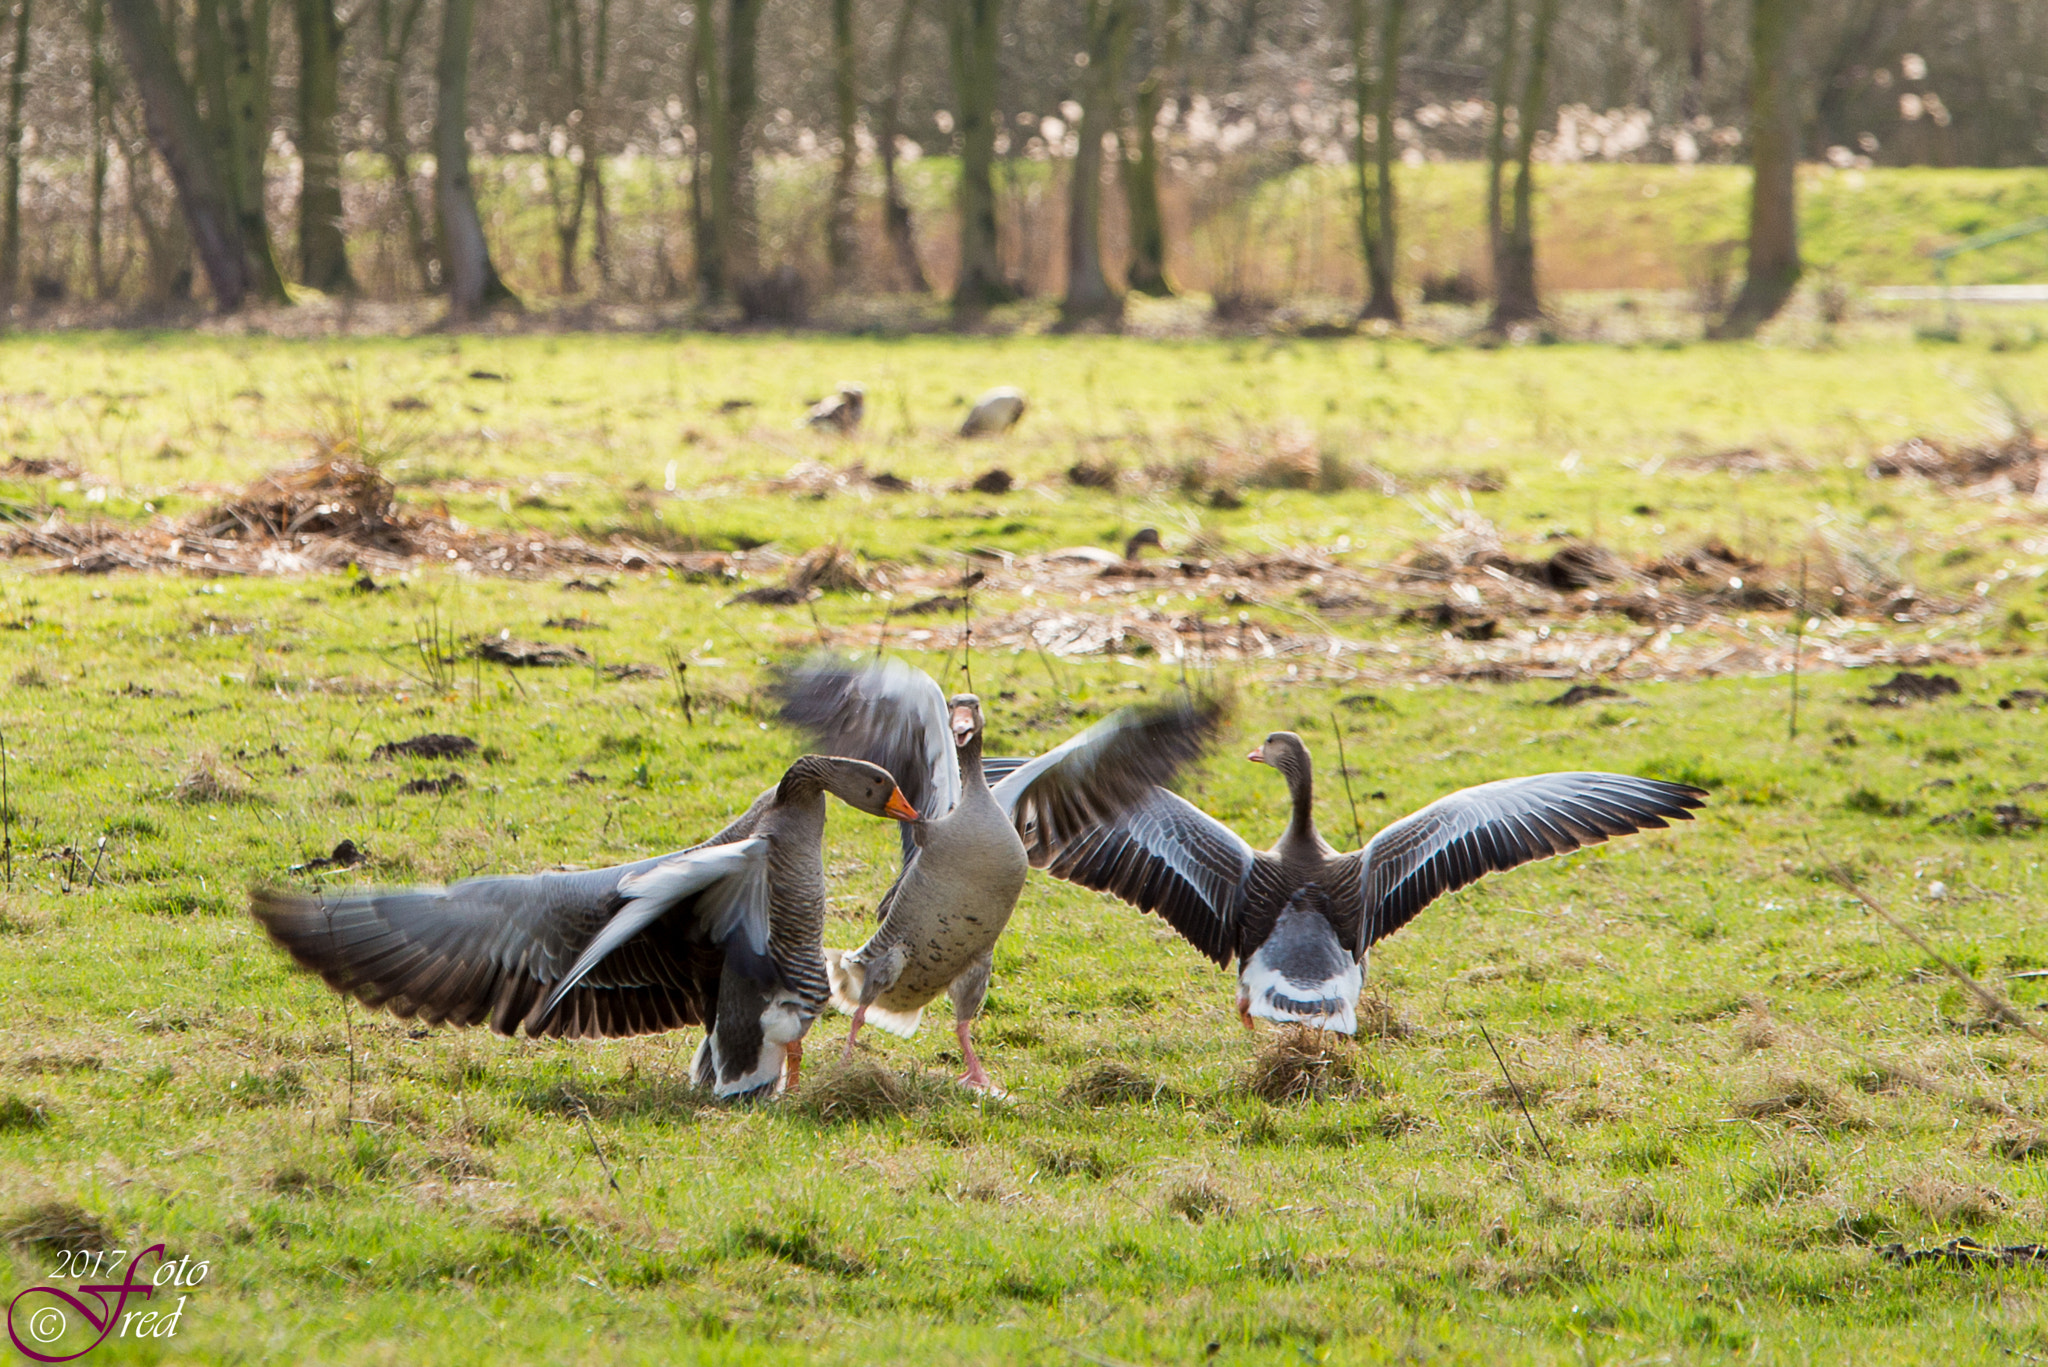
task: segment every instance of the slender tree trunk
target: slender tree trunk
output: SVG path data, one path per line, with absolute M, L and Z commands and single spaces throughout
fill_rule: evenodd
M 112 133 L 111 114 L 112 88 L 104 44 L 105 0 L 89 0 L 86 16 L 89 82 L 88 130 L 91 141 L 90 156 L 90 195 L 88 245 L 89 272 L 94 300 L 104 299 L 109 291 L 105 264 L 105 205 L 109 163 L 107 144 Z
M 21 269 L 21 228 L 20 201 L 23 112 L 27 81 L 27 66 L 30 50 L 31 0 L 14 0 L 14 37 L 8 86 L 6 123 L 0 134 L 5 146 L 0 146 L 0 303 L 13 303 L 19 289 Z
M 760 275 L 754 156 L 754 118 L 758 97 L 758 31 L 764 0 L 728 0 L 721 81 L 723 98 L 714 150 L 712 185 L 713 224 L 723 289 L 729 294 L 736 294 Z
M 577 291 L 576 257 L 590 185 L 582 170 L 581 125 L 585 122 L 584 47 L 580 0 L 549 0 L 547 54 L 554 109 L 543 156 L 559 256 L 559 291 L 567 296 Z M 563 165 L 572 149 L 577 153 L 566 173 Z
M 349 265 L 342 223 L 341 158 L 337 131 L 339 58 L 344 35 L 335 13 L 334 0 L 295 0 L 301 70 L 297 96 L 302 179 L 299 203 L 300 279 L 307 286 L 331 294 L 353 294 L 357 290 Z
M 1540 318 L 1542 313 L 1537 287 L 1533 222 L 1533 152 L 1537 127 L 1546 103 L 1550 43 L 1561 0 L 1538 0 L 1529 35 L 1529 48 L 1519 105 L 1515 179 L 1511 220 L 1501 236 L 1494 264 L 1495 303 L 1488 326 L 1497 329 Z
M 609 287 L 611 280 L 610 222 L 603 178 L 603 142 L 601 136 L 600 111 L 605 99 L 608 76 L 610 0 L 593 0 L 593 34 L 590 46 L 590 74 L 585 86 L 584 116 L 578 126 L 582 159 L 580 170 L 592 217 L 592 264 L 596 267 L 601 285 Z
M 831 0 L 834 66 L 834 99 L 839 149 L 832 186 L 827 235 L 828 257 L 835 285 L 842 288 L 851 283 L 858 263 L 856 172 L 858 168 L 856 58 L 854 0 Z
M 1704 85 L 1706 58 L 1708 46 L 1706 0 L 1682 0 L 1685 16 L 1687 48 L 1687 85 L 1681 100 L 1681 112 L 1688 122 L 1705 110 Z
M 1127 277 L 1130 290 L 1157 297 L 1171 297 L 1174 292 L 1165 270 L 1166 242 L 1160 195 L 1160 178 L 1156 128 L 1167 85 L 1180 65 L 1185 21 L 1185 0 L 1165 0 L 1159 9 L 1160 31 L 1155 37 L 1158 56 L 1135 93 L 1131 143 L 1121 165 L 1129 224 L 1130 256 Z
M 1396 101 L 1402 33 L 1406 0 L 1381 0 L 1377 42 L 1377 69 L 1368 89 L 1362 86 L 1359 92 L 1361 141 L 1369 96 L 1375 136 L 1370 180 L 1360 157 L 1361 215 L 1369 290 L 1361 318 L 1399 322 L 1402 314 L 1394 290 L 1396 263 L 1395 193 L 1392 172 L 1394 145 L 1393 112 Z M 1353 38 L 1358 72 L 1367 70 L 1362 45 L 1366 14 L 1366 0 L 1353 0 Z
M 878 123 L 878 138 L 884 185 L 883 219 L 885 236 L 906 289 L 919 293 L 928 293 L 930 286 L 917 255 L 912 214 L 897 174 L 897 143 L 910 33 L 920 0 L 903 0 L 892 35 L 886 80 L 886 96 Z
M 1501 24 L 1497 57 L 1491 90 L 1493 109 L 1486 136 L 1486 199 L 1488 259 L 1495 283 L 1499 280 L 1504 228 L 1502 189 L 1506 156 L 1506 132 L 1508 109 L 1511 102 L 1519 39 L 1517 0 L 1501 0 Z
M 1068 325 L 1120 316 L 1123 301 L 1109 283 L 1103 264 L 1101 245 L 1103 138 L 1119 121 L 1118 96 L 1132 19 L 1129 0 L 1089 0 L 1087 48 L 1089 59 L 1083 91 L 1084 105 L 1078 131 L 1078 145 L 1071 169 L 1067 242 L 1068 283 L 1061 320 Z
M 958 211 L 960 226 L 960 262 L 953 303 L 956 318 L 967 322 L 979 317 L 992 305 L 1011 301 L 1016 295 L 1003 278 L 998 253 L 997 210 L 993 181 L 996 106 L 1001 34 L 1001 0 L 946 0 L 957 126 L 961 142 Z
M 380 47 L 381 88 L 380 93 L 381 148 L 404 214 L 407 245 L 416 270 L 420 290 L 430 293 L 437 289 L 439 265 L 422 210 L 413 189 L 409 137 L 404 106 L 405 59 L 424 8 L 424 0 L 405 0 L 403 10 L 393 10 L 393 0 L 377 0 L 376 15 Z
M 691 51 L 690 114 L 694 135 L 691 156 L 691 219 L 695 273 L 701 294 L 708 300 L 723 298 L 725 284 L 716 231 L 715 184 L 723 173 L 722 135 L 723 109 L 715 0 L 695 0 Z
M 450 299 L 450 317 L 459 321 L 475 317 L 492 303 L 517 301 L 499 277 L 491 260 L 471 182 L 467 139 L 466 106 L 475 0 L 445 0 L 440 48 L 436 65 L 437 107 L 435 134 L 437 203 L 440 217 L 445 283 Z
M 177 63 L 171 35 L 154 0 L 106 0 L 145 114 L 150 137 L 175 185 L 183 214 L 219 310 L 230 313 L 240 308 L 252 288 L 251 264 L 225 180 L 212 154 L 209 134 L 201 119 L 193 92 Z
M 251 289 L 267 303 L 289 303 L 289 297 L 268 230 L 264 193 L 269 121 L 269 40 L 270 0 L 199 0 L 195 48 L 213 141 L 250 265 Z
M 1793 69 L 1796 33 L 1803 8 L 1802 0 L 1752 0 L 1750 39 L 1752 65 L 1749 106 L 1750 138 L 1753 178 L 1749 217 L 1747 276 L 1728 314 L 1709 331 L 1717 339 L 1748 338 L 1779 311 L 1795 288 L 1802 271 L 1797 240 L 1795 176 L 1798 150 L 1799 100 Z

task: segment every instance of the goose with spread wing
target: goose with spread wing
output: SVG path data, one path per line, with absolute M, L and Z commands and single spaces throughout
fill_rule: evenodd
M 1160 916 L 1221 967 L 1239 963 L 1237 1008 L 1248 1029 L 1254 1017 L 1354 1034 L 1363 963 L 1371 944 L 1399 929 L 1437 897 L 1501 870 L 1690 817 L 1707 794 L 1687 785 L 1601 772 L 1563 772 L 1500 780 L 1453 792 L 1383 829 L 1361 850 L 1339 854 L 1319 835 L 1312 817 L 1313 775 L 1310 756 L 1298 734 L 1273 732 L 1247 758 L 1276 768 L 1288 782 L 1292 803 L 1288 826 L 1271 850 L 1256 851 L 1234 831 L 1169 791 L 1157 788 L 1115 822 L 1091 826 L 1056 822 L 1026 833 L 1034 865 L 1057 877 L 1113 895 Z
M 992 787 L 983 766 L 984 715 L 974 694 L 946 697 L 931 676 L 896 660 L 858 667 L 823 658 L 801 667 L 780 684 L 783 719 L 807 732 L 819 748 L 869 759 L 894 773 L 922 818 L 905 826 L 902 871 L 878 904 L 879 928 L 859 949 L 826 952 L 834 1004 L 854 1018 L 846 1047 L 850 1054 L 865 1023 L 908 1037 L 916 1032 L 924 1007 L 942 992 L 949 994 L 968 1087 L 996 1090 L 973 1048 L 970 1029 L 989 987 L 993 948 L 1013 912 L 1030 864 L 1019 831 L 1032 826 L 1078 829 L 1113 821 L 1201 754 L 1221 719 L 1215 702 L 1190 700 L 1127 707 L 1038 758 L 1005 765 L 1005 776 Z
M 823 833 L 828 792 L 866 814 L 908 820 L 918 816 L 887 771 L 861 760 L 810 755 L 800 758 L 732 824 L 703 843 L 676 853 L 600 870 L 468 879 L 448 887 L 372 889 L 326 898 L 265 889 L 253 894 L 251 912 L 281 946 L 335 989 L 404 1017 L 545 1037 L 610 1038 L 703 1025 L 708 1031 L 692 1062 L 693 1081 L 727 1100 L 797 1084 L 804 1035 L 825 1003 Z

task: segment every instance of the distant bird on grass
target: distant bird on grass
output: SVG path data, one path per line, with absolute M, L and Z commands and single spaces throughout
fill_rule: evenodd
M 1272 849 L 1257 852 L 1231 829 L 1170 792 L 1157 788 L 1120 818 L 1059 839 L 1025 830 L 1034 865 L 1056 877 L 1112 894 L 1162 918 L 1219 966 L 1239 963 L 1238 1013 L 1248 1029 L 1254 1017 L 1354 1034 L 1365 959 L 1373 942 L 1399 929 L 1435 898 L 1494 872 L 1691 816 L 1707 794 L 1685 785 L 1601 772 L 1566 772 L 1500 780 L 1455 792 L 1384 828 L 1362 850 L 1340 854 L 1320 837 L 1312 817 L 1312 761 L 1298 734 L 1274 731 L 1247 758 L 1280 770 L 1292 799 L 1289 824 Z
M 729 1100 L 797 1084 L 804 1036 L 829 995 L 823 953 L 825 882 L 822 841 L 828 792 L 866 814 L 909 820 L 918 815 L 886 771 L 854 758 L 801 757 L 733 823 L 702 845 L 607 870 L 468 879 L 448 887 L 369 889 L 325 898 L 266 888 L 253 894 L 251 913 L 292 957 L 335 989 L 408 1018 L 546 1037 L 612 1038 L 703 1024 L 708 1031 L 692 1062 L 692 1081 Z
M 809 409 L 804 425 L 814 428 L 828 428 L 844 434 L 851 434 L 859 428 L 864 414 L 865 388 L 857 384 L 841 384 L 837 393 L 819 401 Z
M 1026 397 L 1021 390 L 1005 386 L 991 389 L 980 397 L 969 411 L 959 431 L 961 437 L 995 436 L 1005 434 L 1020 421 L 1027 405 Z
M 1047 562 L 1070 562 L 1097 566 L 1104 570 L 1123 568 L 1138 564 L 1142 552 L 1149 548 L 1159 548 L 1163 545 L 1157 528 L 1147 526 L 1140 529 L 1125 541 L 1121 557 L 1112 551 L 1097 546 L 1074 546 L 1048 552 L 1040 558 Z
M 833 1004 L 853 1016 L 846 1049 L 850 1056 L 867 1022 L 906 1037 L 916 1033 L 924 1007 L 943 992 L 950 996 L 965 1072 L 960 1081 L 977 1090 L 997 1090 L 973 1048 L 970 1028 L 989 988 L 993 946 L 1007 925 L 1030 865 L 1020 830 L 1027 827 L 1068 836 L 1114 819 L 1201 754 L 1219 723 L 1222 709 L 1214 702 L 1176 702 L 1128 707 L 1034 760 L 988 761 L 1004 775 L 991 787 L 982 754 L 984 722 L 980 699 L 969 693 L 947 699 L 932 677 L 896 660 L 855 668 L 828 657 L 804 665 L 780 686 L 783 719 L 807 733 L 818 749 L 868 759 L 895 773 L 922 818 L 904 828 L 904 866 L 877 906 L 881 924 L 865 944 L 849 952 L 826 950 Z

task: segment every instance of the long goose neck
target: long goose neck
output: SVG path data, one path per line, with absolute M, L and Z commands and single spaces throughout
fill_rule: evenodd
M 959 765 L 963 796 L 988 787 L 983 768 L 983 733 L 977 729 L 968 739 L 965 744 L 958 747 Z
M 1305 845 L 1320 850 L 1321 842 L 1313 817 L 1313 778 L 1311 764 L 1304 753 L 1292 758 L 1282 769 L 1290 790 L 1291 812 L 1289 824 L 1282 838 L 1282 845 Z
M 825 788 L 825 776 L 815 756 L 798 757 L 785 772 L 776 789 L 776 801 L 779 806 L 791 807 L 813 804 L 822 805 Z

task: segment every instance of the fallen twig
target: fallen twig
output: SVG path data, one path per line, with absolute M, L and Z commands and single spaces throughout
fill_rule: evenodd
M 1501 1070 L 1517 1101 L 1522 1114 L 1546 1159 L 1554 1164 L 1555 1160 L 1542 1133 L 1535 1123 L 1529 1110 L 1522 1090 L 1511 1074 L 1483 1022 L 1478 1025 L 1481 1033 Z

